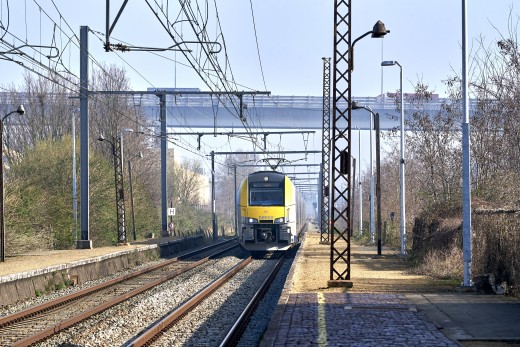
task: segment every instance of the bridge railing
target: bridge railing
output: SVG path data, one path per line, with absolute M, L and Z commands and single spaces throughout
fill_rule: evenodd
M 243 102 L 248 108 L 265 108 L 322 109 L 323 105 L 323 101 L 322 96 L 294 96 L 272 95 L 243 95 Z M 186 95 L 167 96 L 167 106 L 186 107 L 214 107 L 212 108 L 224 107 L 233 108 L 238 106 L 238 98 L 231 96 L 224 96 L 198 95 L 188 94 Z M 359 104 L 371 107 L 373 109 L 396 110 L 395 98 L 391 97 L 378 96 L 376 97 L 353 97 Z M 158 104 L 158 98 L 153 95 L 143 95 L 140 105 L 147 107 L 156 107 Z M 428 103 L 428 109 L 439 109 L 445 99 L 439 98 Z M 342 102 L 339 106 L 343 108 L 348 107 Z

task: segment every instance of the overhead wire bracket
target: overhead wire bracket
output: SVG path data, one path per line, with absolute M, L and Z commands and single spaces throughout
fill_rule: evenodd
M 48 48 L 52 51 L 53 49 L 57 51 L 54 55 L 50 54 L 45 56 L 49 59 L 53 58 L 57 58 L 59 55 L 59 50 L 57 47 L 53 46 L 37 45 L 33 45 L 25 44 L 17 47 L 13 47 L 13 48 L 9 50 L 4 52 L 0 52 L 0 54 L 9 54 L 28 55 L 20 50 L 20 48 L 26 47 L 37 48 Z

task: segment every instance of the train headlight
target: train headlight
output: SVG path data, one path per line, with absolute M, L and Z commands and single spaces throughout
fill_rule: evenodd
M 279 217 L 281 218 L 276 218 L 274 221 L 274 223 L 284 223 L 284 217 Z
M 254 218 L 243 217 L 242 222 L 243 223 L 247 223 L 245 224 L 250 223 L 248 224 L 254 223 L 258 223 L 258 219 Z

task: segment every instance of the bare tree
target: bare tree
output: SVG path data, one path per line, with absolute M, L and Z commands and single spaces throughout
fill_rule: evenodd
M 426 106 L 431 100 L 432 92 L 428 90 L 428 86 L 420 82 L 416 86 L 415 94 L 408 100 L 412 106 L 408 116 L 406 124 L 408 129 L 407 136 L 408 163 L 413 162 L 420 167 L 422 175 L 416 178 L 419 184 L 418 191 L 423 196 L 424 202 L 428 205 L 445 204 L 452 201 L 460 191 L 460 183 L 458 177 L 460 177 L 460 136 L 457 125 L 460 124 L 460 118 L 461 114 L 456 105 L 458 100 L 450 100 L 443 102 L 438 111 L 430 112 Z
M 40 140 L 59 140 L 66 134 L 70 134 L 71 130 L 72 117 L 75 111 L 75 105 L 73 99 L 69 98 L 71 92 L 75 87 L 71 82 L 55 78 L 51 75 L 44 77 L 40 76 L 36 77 L 28 73 L 24 77 L 24 83 L 21 87 L 22 92 L 18 92 L 18 87 L 12 86 L 9 94 L 4 96 L 4 104 L 24 105 L 26 111 L 25 115 L 18 115 L 6 119 L 6 131 L 5 142 L 8 158 L 12 158 L 12 150 L 16 151 L 19 158 L 24 152 L 25 148 L 34 146 Z
M 506 36 L 500 34 L 501 38 L 488 46 L 482 36 L 478 41 L 478 49 L 474 56 L 472 74 L 472 90 L 477 99 L 476 109 L 472 121 L 472 158 L 476 169 L 475 180 L 476 191 L 479 196 L 489 200 L 504 202 L 518 200 L 514 198 L 520 193 L 520 188 L 517 183 L 520 178 L 520 163 L 518 159 L 520 155 L 520 123 L 518 119 L 520 108 L 518 101 L 520 93 L 520 53 L 518 41 L 518 18 L 515 23 L 510 13 L 509 22 L 509 31 Z
M 234 215 L 237 191 L 240 187 L 240 185 L 250 172 L 258 171 L 253 167 L 241 167 L 240 164 L 253 164 L 257 162 L 256 155 L 236 154 L 231 156 L 226 157 L 223 164 L 218 166 L 218 170 L 216 174 L 216 190 L 217 194 L 216 199 L 219 210 L 230 222 L 234 220 Z M 235 165 L 236 167 L 236 174 L 237 190 L 235 190 Z
M 192 206 L 201 205 L 204 192 L 201 190 L 208 188 L 208 185 L 204 182 L 208 179 L 203 174 L 201 161 L 186 161 L 182 163 L 174 163 L 169 167 L 172 171 L 171 179 L 168 181 L 169 189 L 168 189 L 173 199 L 177 204 L 179 206 Z

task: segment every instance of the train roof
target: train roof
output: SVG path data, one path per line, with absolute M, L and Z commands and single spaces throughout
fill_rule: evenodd
M 267 178 L 268 176 L 268 180 L 273 181 L 279 181 L 283 179 L 286 175 L 283 173 L 275 171 L 258 171 L 253 173 L 249 174 L 249 182 L 257 182 L 264 181 L 266 176 Z

